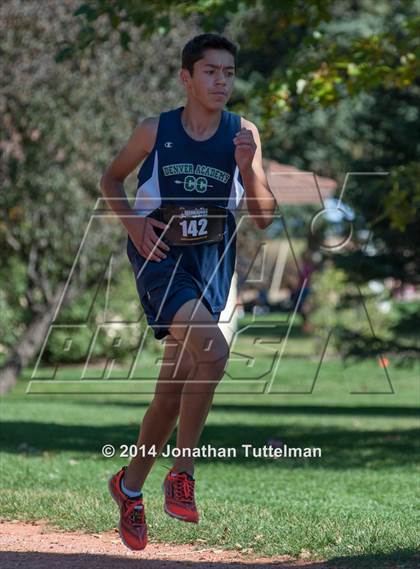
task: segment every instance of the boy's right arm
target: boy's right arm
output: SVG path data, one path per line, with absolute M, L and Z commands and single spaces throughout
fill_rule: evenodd
M 111 208 L 120 218 L 138 251 L 144 256 L 156 261 L 165 257 L 161 249 L 168 249 L 165 243 L 159 240 L 152 226 L 166 228 L 165 224 L 148 217 L 134 216 L 133 211 L 128 202 L 124 189 L 123 183 L 125 179 L 146 157 L 151 151 L 155 142 L 159 118 L 155 117 L 144 119 L 141 124 L 135 128 L 130 138 L 124 147 L 107 167 L 100 181 L 100 189 L 108 204 Z

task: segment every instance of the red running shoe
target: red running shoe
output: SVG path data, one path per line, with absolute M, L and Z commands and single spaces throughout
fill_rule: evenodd
M 112 497 L 120 508 L 119 533 L 122 541 L 130 550 L 141 550 L 145 548 L 147 544 L 147 527 L 144 506 L 142 498 L 130 498 L 124 494 L 121 488 L 121 481 L 127 467 L 125 466 L 109 479 L 108 487 Z
M 187 522 L 198 523 L 199 517 L 195 504 L 194 491 L 195 482 L 193 477 L 186 472 L 175 473 L 171 468 L 166 477 L 162 486 L 165 498 L 164 511 L 169 515 L 173 517 Z

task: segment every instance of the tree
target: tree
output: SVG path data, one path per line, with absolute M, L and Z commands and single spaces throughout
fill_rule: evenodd
M 107 164 L 120 148 L 141 119 L 177 102 L 181 92 L 174 73 L 185 28 L 183 22 L 163 42 L 159 36 L 142 43 L 137 30 L 133 31 L 146 63 L 141 67 L 138 53 L 124 54 L 116 34 L 108 36 L 111 49 L 102 51 L 94 58 L 87 52 L 77 60 L 55 61 L 59 43 L 71 35 L 76 2 L 58 3 L 53 0 L 35 1 L 14 0 L 0 5 L 0 27 L 2 32 L 0 96 L 1 122 L 1 177 L 0 260 L 2 324 L 0 342 L 5 359 L 0 375 L 0 390 L 4 391 L 13 385 L 20 370 L 31 361 L 43 342 L 61 296 L 65 292 L 63 306 L 67 306 L 98 285 L 111 252 L 119 253 L 114 258 L 114 270 L 118 275 L 118 267 L 129 262 L 121 255 L 124 235 L 120 223 L 103 223 L 90 233 L 67 289 L 66 284 L 90 218 L 100 197 L 99 180 Z M 154 69 L 154 55 L 158 49 L 163 58 L 158 69 Z M 128 178 L 126 186 L 128 195 L 134 195 L 129 186 L 134 178 Z M 157 88 L 164 83 L 166 89 Z
M 291 105 L 294 98 L 312 107 L 322 104 L 327 105 L 362 91 L 369 91 L 380 86 L 403 89 L 414 82 L 418 73 L 418 57 L 420 22 L 417 1 L 382 0 L 373 4 L 368 0 L 315 0 L 281 3 L 271 0 L 245 0 L 239 3 L 231 0 L 222 3 L 218 0 L 200 0 L 186 3 L 182 0 L 155 0 L 141 4 L 132 0 L 117 0 L 111 4 L 102 0 L 81 3 L 75 13 L 81 24 L 76 40 L 63 43 L 59 58 L 71 58 L 89 48 L 93 50 L 108 41 L 108 33 L 111 28 L 119 32 L 121 45 L 129 51 L 132 40 L 127 25 L 134 24 L 147 36 L 157 31 L 165 36 L 171 30 L 175 13 L 184 18 L 196 15 L 200 26 L 206 31 L 229 29 L 231 35 L 244 37 L 243 45 L 249 46 L 259 54 L 257 62 L 247 57 L 250 72 L 259 71 L 264 78 L 264 85 L 257 82 L 254 86 L 253 95 L 258 94 L 268 113 L 277 113 Z

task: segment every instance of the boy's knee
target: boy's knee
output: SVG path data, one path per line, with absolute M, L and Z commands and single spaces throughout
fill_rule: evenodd
M 210 363 L 211 363 L 221 369 L 225 368 L 229 358 L 229 346 L 227 342 L 222 333 L 215 339 L 213 344 L 210 348 L 210 355 L 211 353 Z
M 198 366 L 205 375 L 211 380 L 218 381 L 222 378 L 229 359 L 229 349 L 226 343 L 222 342 L 210 349 L 210 353 L 204 353 L 201 362 L 199 360 Z
M 190 345 L 190 349 L 193 354 L 195 361 L 199 363 L 212 363 L 216 365 L 219 363 L 226 363 L 229 357 L 229 346 L 220 329 L 216 335 L 213 331 L 207 335 L 204 333 L 196 336 Z

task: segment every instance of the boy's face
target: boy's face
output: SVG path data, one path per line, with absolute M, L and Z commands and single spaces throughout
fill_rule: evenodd
M 203 58 L 197 61 L 194 65 L 193 75 L 191 76 L 188 70 L 182 69 L 180 73 L 181 80 L 186 88 L 188 98 L 192 98 L 196 99 L 205 107 L 209 110 L 218 110 L 223 108 L 231 96 L 233 89 L 235 73 L 234 62 L 234 56 L 228 51 L 221 49 L 206 49 L 203 54 Z

